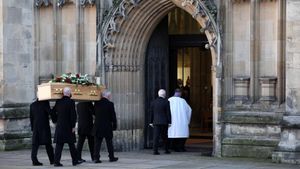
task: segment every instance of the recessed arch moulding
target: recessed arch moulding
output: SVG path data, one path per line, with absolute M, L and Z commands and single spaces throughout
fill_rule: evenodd
M 177 6 L 181 8 L 193 16 L 194 19 L 200 24 L 206 35 L 209 43 L 205 46 L 211 50 L 212 60 L 213 105 L 214 137 L 214 155 L 220 156 L 221 152 L 221 127 L 218 120 L 221 112 L 221 87 L 222 61 L 220 55 L 221 41 L 218 27 L 216 23 L 212 13 L 208 10 L 207 1 L 203 0 L 123 0 L 110 11 L 102 25 L 98 35 L 98 69 L 96 73 L 100 76 L 101 82 L 105 84 L 112 91 L 119 119 L 120 126 L 120 130 L 131 129 L 143 129 L 143 123 L 145 111 L 144 108 L 144 94 L 146 89 L 144 87 L 144 70 L 145 56 L 147 45 L 152 33 L 160 21 L 173 9 Z M 143 137 L 142 134 L 137 137 Z

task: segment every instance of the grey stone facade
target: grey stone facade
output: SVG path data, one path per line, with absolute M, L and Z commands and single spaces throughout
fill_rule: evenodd
M 119 1 L 103 0 L 67 0 L 63 1 L 55 0 L 0 0 L 0 77 L 1 81 L 0 90 L 0 149 L 5 150 L 19 148 L 30 145 L 30 135 L 28 115 L 28 107 L 35 95 L 36 85 L 50 79 L 52 75 L 57 75 L 67 72 L 76 72 L 87 73 L 100 78 L 102 83 L 112 90 L 117 113 L 119 127 L 115 134 L 115 143 L 118 150 L 125 151 L 143 148 L 145 108 L 145 76 L 145 53 L 148 41 L 153 31 L 161 19 L 172 9 L 179 7 L 189 13 L 201 26 L 206 35 L 209 43 L 205 46 L 211 51 L 212 63 L 214 156 L 273 158 L 277 162 L 299 163 L 299 105 L 299 73 L 298 38 L 300 37 L 298 28 L 300 3 L 296 0 L 214 0 L 216 6 L 211 6 L 210 1 L 194 0 L 123 0 Z

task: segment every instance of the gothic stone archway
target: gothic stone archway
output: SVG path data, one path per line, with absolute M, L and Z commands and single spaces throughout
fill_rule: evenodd
M 193 16 L 196 21 L 201 25 L 206 35 L 209 42 L 206 46 L 211 49 L 212 59 L 212 72 L 213 94 L 213 122 L 214 144 L 214 156 L 221 156 L 221 127 L 218 120 L 221 112 L 221 86 L 222 62 L 219 54 L 221 42 L 218 28 L 212 15 L 208 9 L 207 5 L 208 1 L 202 0 L 122 0 L 108 15 L 98 36 L 99 62 L 98 61 L 99 74 L 103 83 L 112 91 L 118 118 L 119 129 L 116 134 L 118 143 L 125 144 L 121 149 L 128 150 L 141 148 L 143 138 L 144 116 L 144 96 L 145 92 L 144 85 L 144 63 L 146 50 L 149 39 L 153 31 L 164 16 L 165 16 L 176 6 L 181 8 Z

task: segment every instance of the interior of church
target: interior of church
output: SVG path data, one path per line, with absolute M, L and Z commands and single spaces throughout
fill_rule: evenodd
M 191 150 L 195 150 L 196 147 L 200 148 L 204 145 L 211 146 L 212 144 L 212 95 L 211 72 L 211 59 L 210 50 L 205 49 L 205 45 L 207 41 L 206 37 L 201 30 L 201 26 L 194 20 L 191 15 L 179 8 L 176 8 L 168 14 L 168 25 L 170 41 L 169 55 L 170 59 L 170 63 L 176 63 L 169 66 L 176 66 L 175 71 L 170 71 L 170 78 L 172 74 L 176 74 L 176 80 L 171 78 L 170 79 L 172 85 L 177 82 L 176 88 L 181 88 L 183 92 L 183 97 L 192 108 L 192 116 L 190 124 L 190 138 L 187 142 L 187 148 L 191 147 Z M 198 36 L 201 41 L 195 41 L 189 38 L 192 34 L 194 38 Z M 170 94 L 174 91 L 174 87 L 170 87 Z M 174 41 L 176 36 L 183 38 Z M 185 43 L 183 39 L 184 39 L 190 43 Z M 202 143 L 202 146 L 198 145 Z M 177 42 L 177 44 L 173 44 Z

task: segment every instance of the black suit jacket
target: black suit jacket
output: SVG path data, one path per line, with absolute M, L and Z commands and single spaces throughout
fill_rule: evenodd
M 112 102 L 105 98 L 101 98 L 101 100 L 96 102 L 95 103 L 94 107 L 95 111 L 95 120 L 93 129 L 92 134 L 97 137 L 101 137 L 112 138 L 113 136 L 113 130 L 116 130 L 117 126 L 116 115 L 114 107 L 114 105 Z
M 51 110 L 49 105 L 49 101 L 39 101 L 37 100 L 30 105 L 30 118 L 31 130 L 33 131 L 32 140 L 32 144 L 43 145 L 52 143 L 51 138 L 51 132 L 49 124 L 49 115 L 51 115 Z
M 91 132 L 93 127 L 93 123 L 94 107 L 92 102 L 81 102 L 77 104 L 78 122 L 78 134 L 81 135 L 91 135 Z
M 168 100 L 161 97 L 156 98 L 151 104 L 151 106 L 150 110 L 151 116 L 150 123 L 152 123 L 155 125 L 166 125 L 171 124 L 171 117 L 169 101 Z
M 55 112 L 57 116 L 56 131 L 55 129 L 54 142 L 57 143 L 74 143 L 76 142 L 75 133 L 72 132 L 72 128 L 75 128 L 76 121 L 77 117 L 75 107 L 75 102 L 68 97 L 65 96 L 61 99 L 56 101 L 56 103 L 53 109 L 53 112 Z

